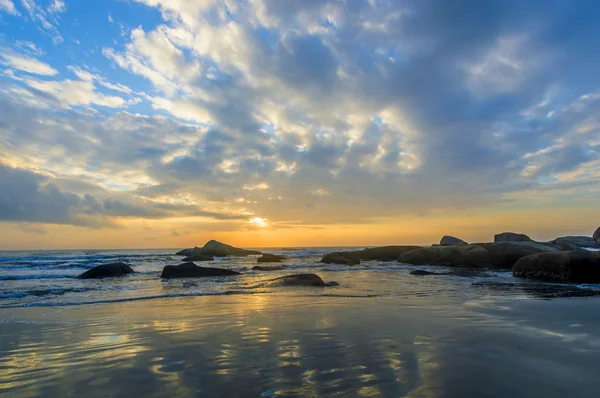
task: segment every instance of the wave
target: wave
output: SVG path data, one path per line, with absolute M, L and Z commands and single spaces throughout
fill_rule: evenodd
M 0 275 L 0 281 L 26 280 L 49 279 L 62 279 L 75 278 L 79 275 L 68 274 L 54 275 Z
M 17 291 L 9 292 L 0 292 L 0 299 L 5 299 L 22 298 L 30 296 L 41 297 L 50 295 L 57 296 L 72 292 L 76 293 L 80 293 L 94 290 L 98 289 L 90 288 L 52 288 L 48 289 L 26 290 Z
M 61 264 L 68 262 L 82 261 L 89 262 L 108 260 L 115 260 L 129 258 L 135 259 L 147 257 L 151 261 L 173 256 L 173 254 L 112 254 L 108 253 L 107 254 L 83 255 L 44 256 L 42 255 L 32 256 L 14 256 L 0 257 L 0 264 L 31 264 L 35 263 L 40 264 L 51 264 L 54 262 Z

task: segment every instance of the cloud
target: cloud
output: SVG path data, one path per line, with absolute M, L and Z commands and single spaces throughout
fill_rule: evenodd
M 39 28 L 50 36 L 55 44 L 61 44 L 64 40 L 58 29 L 59 24 L 58 19 L 59 18 L 57 14 L 66 11 L 66 6 L 62 0 L 53 0 L 49 7 L 45 10 L 42 6 L 38 5 L 35 0 L 21 0 L 21 3 L 31 20 L 38 23 Z
M 17 53 L 10 53 L 4 48 L 5 53 L 1 54 L 2 62 L 5 66 L 11 67 L 28 73 L 46 76 L 53 76 L 58 74 L 58 71 L 49 65 L 29 56 L 16 54 Z
M 0 9 L 1 9 L 7 13 L 13 15 L 19 15 L 19 14 L 14 4 L 11 0 L 0 0 Z
M 67 10 L 67 6 L 63 0 L 53 0 L 48 8 L 48 11 L 52 14 L 59 13 L 63 13 Z

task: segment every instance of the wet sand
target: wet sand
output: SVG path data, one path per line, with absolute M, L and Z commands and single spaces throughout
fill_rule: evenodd
M 302 289 L 261 294 L 172 298 L 89 305 L 29 308 L 7 308 L 0 310 L 0 395 L 15 397 L 129 397 L 133 396 L 166 397 L 382 396 L 391 397 L 597 397 L 600 390 L 598 357 L 600 353 L 600 300 L 596 297 L 556 299 L 523 298 L 513 295 L 482 295 L 469 299 L 453 294 L 400 297 L 366 297 L 360 298 L 305 295 Z

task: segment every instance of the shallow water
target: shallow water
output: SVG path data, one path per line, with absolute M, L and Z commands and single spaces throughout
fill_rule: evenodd
M 321 396 L 452 397 L 597 397 L 600 387 L 598 357 L 600 353 L 600 329 L 598 285 L 572 286 L 529 282 L 513 278 L 509 272 L 478 271 L 471 276 L 410 276 L 413 269 L 449 270 L 441 267 L 415 267 L 392 263 L 365 263 L 355 267 L 317 264 L 321 252 L 286 249 L 288 270 L 267 273 L 251 271 L 255 258 L 217 260 L 216 265 L 245 272 L 237 277 L 161 281 L 158 277 L 163 265 L 180 262 L 170 251 L 146 251 L 37 253 L 2 255 L 0 301 L 0 395 L 24 397 L 43 396 L 127 397 L 141 395 L 153 397 Z M 331 288 L 259 288 L 262 281 L 285 274 L 312 271 L 327 281 L 335 280 L 342 286 Z M 138 274 L 110 281 L 77 280 L 72 277 L 100 262 L 129 261 Z M 64 277 L 37 279 L 32 277 L 55 275 Z

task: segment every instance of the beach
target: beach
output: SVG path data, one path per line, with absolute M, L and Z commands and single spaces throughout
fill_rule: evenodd
M 20 397 L 125 397 L 141 395 L 153 397 L 355 396 L 414 397 L 595 397 L 599 388 L 597 358 L 600 353 L 600 321 L 596 315 L 600 307 L 595 286 L 561 285 L 522 281 L 505 272 L 481 271 L 468 277 L 452 275 L 421 277 L 409 274 L 415 267 L 374 262 L 355 267 L 313 264 L 311 255 L 297 254 L 294 269 L 269 273 L 248 271 L 243 259 L 231 259 L 230 267 L 247 271 L 235 280 L 212 278 L 158 281 L 151 292 L 136 279 L 89 281 L 89 289 L 101 284 L 97 291 L 63 293 L 53 298 L 50 294 L 5 301 L 0 311 L 0 395 Z M 297 287 L 259 288 L 257 281 L 307 270 L 341 286 L 329 288 Z M 136 276 L 150 281 L 155 272 L 150 266 L 147 275 Z M 145 294 L 133 294 L 127 284 L 136 286 Z M 447 268 L 428 266 L 419 269 L 439 270 Z M 122 284 L 121 292 L 109 288 Z

